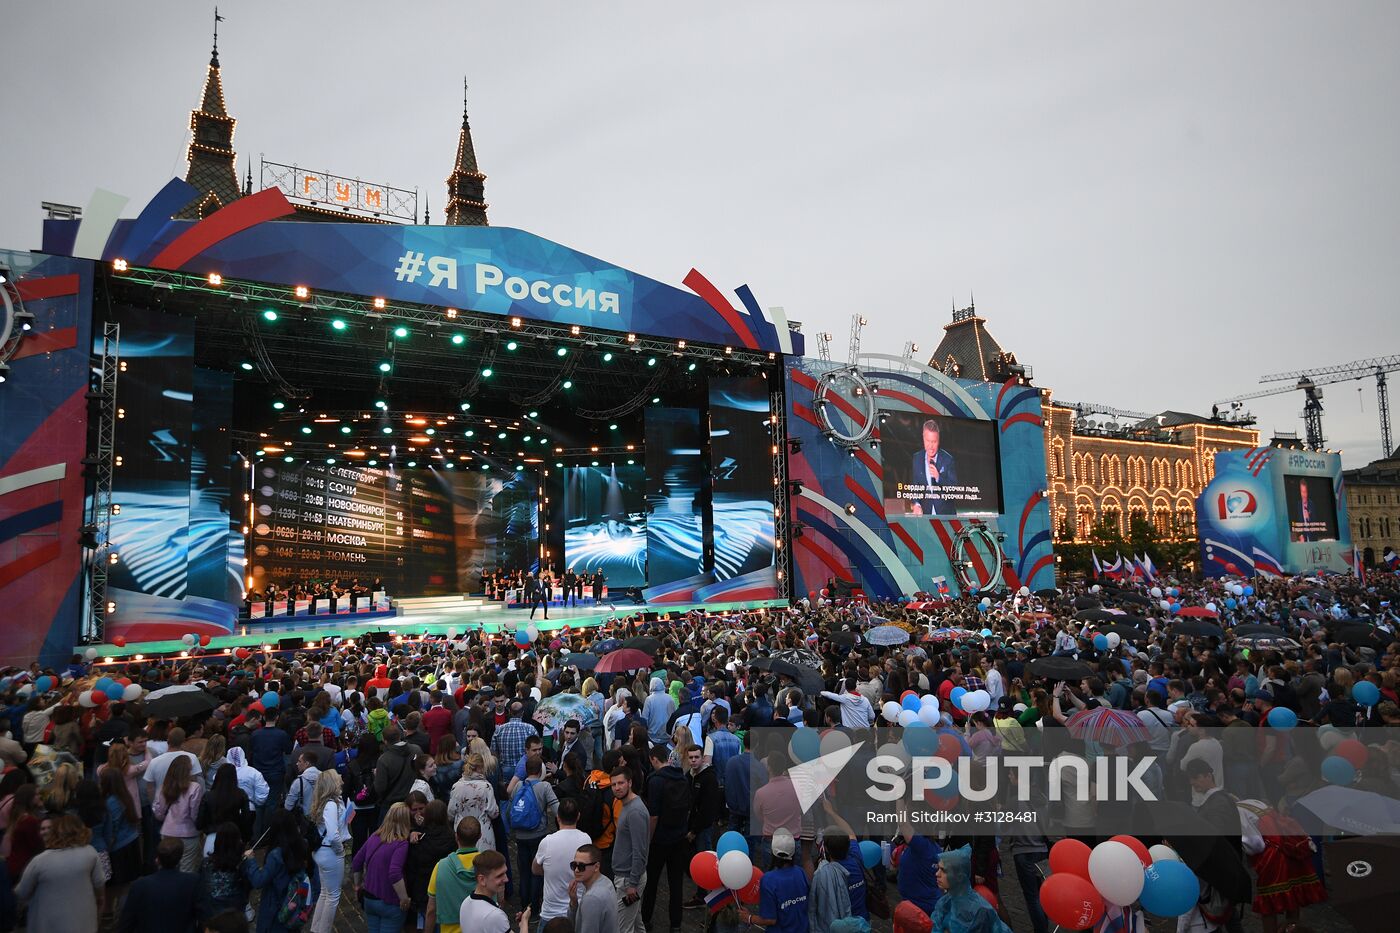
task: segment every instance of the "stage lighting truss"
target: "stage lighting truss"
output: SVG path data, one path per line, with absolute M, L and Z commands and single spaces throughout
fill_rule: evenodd
M 9 372 L 8 363 L 17 353 L 21 343 L 33 327 L 34 315 L 24 308 L 20 294 L 11 279 L 11 274 L 7 270 L 0 273 L 0 383 L 5 382 Z
M 113 611 L 107 598 L 111 545 L 111 517 L 121 510 L 112 501 L 115 457 L 115 431 L 118 376 L 122 369 L 120 361 L 120 326 L 112 321 L 103 325 L 99 363 L 99 379 L 87 396 L 96 405 L 91 417 L 95 424 L 95 447 L 84 462 L 90 463 L 94 471 L 93 493 L 88 499 L 82 544 L 86 551 L 85 574 L 87 605 L 82 624 L 83 641 L 102 642 L 106 615 Z
M 793 560 L 791 553 L 789 528 L 790 508 L 788 470 L 788 456 L 789 448 L 784 415 L 786 405 L 784 393 L 776 390 L 770 394 L 771 431 L 772 435 L 771 458 L 774 504 L 774 537 L 777 547 L 776 564 L 776 579 L 779 598 L 787 600 L 790 596 L 790 582 Z M 792 495 L 800 495 L 802 486 L 800 481 L 792 481 Z
M 877 395 L 879 389 L 871 383 L 856 365 L 828 370 L 819 377 L 813 405 L 818 424 L 826 437 L 838 446 L 851 451 L 871 442 L 879 419 Z M 850 418 L 851 427 L 847 428 L 833 413 L 838 397 L 855 407 L 860 418 Z
M 665 378 L 666 372 L 659 367 L 653 370 L 650 380 L 639 391 L 626 401 L 612 408 L 599 410 L 576 408 L 574 414 L 586 420 L 602 421 L 625 416 L 643 408 L 654 395 L 655 390 Z
M 222 278 L 219 287 L 211 286 L 208 275 L 193 275 L 180 272 L 129 266 L 123 273 L 111 275 L 113 281 L 169 290 L 196 291 L 250 308 L 294 305 L 307 312 L 324 312 L 327 321 L 339 317 L 348 321 L 440 329 L 449 311 L 453 329 L 487 333 L 509 332 L 516 341 L 531 338 L 569 347 L 570 351 L 585 349 L 619 351 L 628 350 L 660 356 L 682 354 L 686 359 L 702 362 L 746 362 L 759 366 L 779 363 L 777 356 L 766 351 L 692 343 L 631 333 L 585 329 L 572 324 L 543 322 L 517 316 L 504 317 L 465 309 L 403 303 L 384 299 L 382 308 L 374 296 L 307 291 L 302 295 L 285 286 Z
M 1002 545 L 1005 535 L 991 530 L 982 522 L 974 520 L 965 525 L 954 537 L 949 546 L 950 563 L 963 589 L 976 588 L 980 590 L 993 590 L 1002 585 L 1005 556 Z M 969 556 L 979 549 L 985 550 L 989 572 L 985 581 L 976 575 L 976 565 Z

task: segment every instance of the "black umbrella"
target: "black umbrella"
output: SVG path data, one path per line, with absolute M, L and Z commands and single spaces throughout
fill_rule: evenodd
M 1121 621 L 1122 617 L 1116 614 L 1100 609 L 1090 609 L 1076 612 L 1075 616 L 1076 620 L 1094 622 L 1104 622 L 1110 624 L 1115 624 Z
M 659 639 L 649 636 L 636 636 L 623 641 L 623 647 L 639 650 L 655 656 L 661 646 Z
M 1144 605 L 1152 605 L 1153 601 L 1148 597 L 1141 594 L 1125 592 L 1117 594 L 1115 598 L 1120 602 L 1130 603 Z
M 825 689 L 824 680 L 816 670 L 776 658 L 760 658 L 751 662 L 750 667 L 793 679 L 806 694 L 813 696 Z
M 144 714 L 152 719 L 173 720 L 209 712 L 220 705 L 221 701 L 213 695 L 196 686 L 185 688 L 168 688 L 152 698 L 148 698 L 144 706 Z
M 1365 625 L 1352 625 L 1344 627 L 1340 627 L 1330 632 L 1330 640 L 1339 642 L 1354 647 L 1368 647 L 1377 648 L 1386 646 L 1394 641 L 1393 636 Z
M 1145 641 L 1150 637 L 1146 631 L 1134 625 L 1125 623 L 1116 623 L 1109 625 L 1099 626 L 1098 631 L 1106 635 L 1112 633 L 1117 634 L 1123 641 Z
M 1053 588 L 1044 588 L 1034 591 L 1034 595 L 1041 598 L 1054 598 L 1060 595 L 1060 590 Z
M 853 648 L 859 640 L 855 633 L 848 631 L 839 631 L 832 634 L 829 639 L 834 646 L 848 648 Z
M 1074 680 L 1092 676 L 1094 672 L 1092 667 L 1085 662 L 1062 656 L 1049 656 L 1032 659 L 1027 666 L 1027 670 L 1033 675 L 1060 680 Z
M 1344 839 L 1324 843 L 1322 852 L 1328 884 L 1329 903 L 1358 930 L 1381 930 L 1395 921 L 1395 892 L 1400 889 L 1400 839 L 1392 836 L 1369 836 Z
M 1101 607 L 1102 603 L 1097 597 L 1083 596 L 1077 598 L 1072 602 L 1075 609 L 1092 609 Z
M 1267 624 L 1242 624 L 1234 627 L 1232 631 L 1235 636 L 1247 636 L 1258 635 L 1279 637 L 1286 636 L 1285 631 L 1276 626 Z
M 1177 621 L 1172 627 L 1172 634 L 1193 637 L 1210 637 L 1221 639 L 1225 635 L 1219 625 L 1194 619 Z
M 561 666 L 571 666 L 583 670 L 592 670 L 598 662 L 599 658 L 594 654 L 587 652 L 569 652 L 560 657 Z

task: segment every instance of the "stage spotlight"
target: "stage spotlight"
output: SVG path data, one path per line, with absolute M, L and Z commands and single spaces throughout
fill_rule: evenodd
M 481 467 L 482 471 L 489 471 L 491 465 L 483 463 Z
M 506 349 L 509 351 L 513 351 L 517 350 L 518 346 L 517 341 L 511 340 L 506 345 Z
M 393 430 L 392 427 L 386 426 L 381 429 L 383 434 L 391 434 Z
M 519 317 L 512 317 L 510 320 L 510 326 L 513 328 L 518 328 L 522 326 L 522 319 Z
M 285 463 L 290 463 L 294 462 L 294 458 L 291 456 L 286 456 L 283 458 Z
M 281 410 L 285 409 L 285 403 L 281 400 L 276 400 L 272 403 L 272 407 L 276 410 Z
M 559 347 L 556 351 L 556 356 L 563 357 L 567 355 L 568 351 L 567 347 Z
M 445 464 L 446 469 L 452 469 L 454 468 L 454 464 L 450 461 Z
M 802 449 L 802 439 L 794 437 L 788 440 L 789 448 L 791 453 L 794 454 L 800 453 Z
M 564 464 L 562 461 L 557 461 L 555 464 L 556 468 L 563 468 Z
M 724 351 L 725 355 L 732 355 L 733 348 L 729 346 L 725 346 Z
M 634 465 L 635 463 L 635 459 L 628 459 L 627 462 L 628 465 Z
M 581 329 L 579 325 L 572 325 L 570 329 L 571 336 L 579 336 L 581 332 Z
M 590 462 L 593 467 L 597 467 L 599 466 L 599 462 L 598 460 L 594 460 Z
M 473 429 L 469 429 L 464 432 L 464 436 L 468 438 L 473 437 L 475 433 Z
M 392 370 L 392 364 L 386 361 L 379 362 L 378 368 L 381 373 L 388 373 Z
M 128 263 L 126 259 L 118 258 L 113 261 L 112 267 L 114 272 L 126 272 L 128 269 Z
M 879 440 L 872 438 L 869 442 L 869 446 L 872 451 L 879 450 Z
M 802 494 L 804 487 L 804 483 L 802 480 L 798 479 L 789 481 L 789 487 L 790 495 L 795 496 L 799 496 Z
M 336 458 L 326 458 L 326 462 L 328 465 L 332 465 L 336 462 Z
M 409 332 L 408 328 L 401 326 L 395 328 L 394 332 L 394 336 L 399 339 L 403 339 L 409 337 Z
M 459 409 L 464 412 L 470 410 L 471 406 L 470 402 L 464 401 L 459 404 Z
M 308 287 L 299 285 L 294 288 L 294 294 L 297 299 L 302 300 L 307 300 L 310 296 L 309 289 Z
M 278 318 L 278 313 L 273 309 L 270 308 L 263 311 L 263 317 L 270 322 L 275 322 Z
M 386 304 L 386 300 L 380 296 L 373 299 L 372 305 L 374 309 L 381 310 L 385 308 Z
M 332 328 L 337 331 L 344 331 L 348 325 L 343 319 L 332 319 L 331 324 Z
M 210 272 L 207 277 L 208 284 L 215 287 L 218 287 L 222 285 L 222 276 L 216 272 Z
M 852 516 L 856 514 L 856 506 L 852 503 L 847 503 L 845 506 L 845 510 L 847 514 Z
M 449 319 L 456 319 L 458 315 L 458 310 L 454 308 L 445 308 L 444 310 L 445 316 Z
M 662 401 L 660 397 L 653 397 L 651 401 L 652 401 L 653 404 L 658 404 Z
M 528 412 L 527 418 L 534 419 L 538 417 L 538 411 L 532 410 Z
M 466 340 L 465 335 L 458 333 L 460 334 L 454 334 L 451 338 L 451 342 L 455 345 L 462 345 Z
M 342 434 L 347 434 L 347 435 L 351 433 L 351 428 L 347 425 L 345 425 L 340 428 Z
M 426 434 L 431 436 L 436 434 L 435 428 L 428 427 L 425 431 Z
M 654 367 L 657 361 L 655 357 L 649 357 L 647 364 L 650 367 Z
M 567 390 L 573 388 L 573 382 L 570 380 L 565 380 L 562 384 L 562 388 Z
M 411 460 L 406 464 L 410 468 L 414 468 L 418 465 L 416 461 Z
M 614 431 L 618 430 L 618 425 L 615 423 L 609 425 L 610 429 L 610 430 Z
M 508 436 L 506 432 L 502 431 L 497 434 L 498 439 L 504 439 Z
M 368 466 L 374 467 L 378 465 L 377 459 L 372 459 L 368 461 Z
M 632 333 L 628 333 L 626 339 L 626 343 L 632 344 L 636 342 L 637 338 L 636 334 Z
M 613 352 L 605 352 L 602 357 L 604 362 L 611 362 L 613 358 Z
M 693 372 L 696 370 L 698 364 L 691 362 L 688 367 L 688 371 Z
M 251 371 L 254 369 L 254 365 L 250 362 L 245 361 L 240 364 L 240 368 L 246 371 Z
M 304 426 L 301 428 L 301 432 L 308 435 L 312 433 L 312 430 L 310 426 Z
M 387 411 L 387 402 L 383 400 L 377 400 L 373 403 L 375 407 L 381 410 Z

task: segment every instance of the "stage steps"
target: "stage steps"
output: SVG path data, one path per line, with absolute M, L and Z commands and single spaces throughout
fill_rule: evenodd
M 463 611 L 469 612 L 486 610 L 498 606 L 497 602 L 463 594 L 442 596 L 401 598 L 393 600 L 392 605 L 404 615 L 424 612 Z

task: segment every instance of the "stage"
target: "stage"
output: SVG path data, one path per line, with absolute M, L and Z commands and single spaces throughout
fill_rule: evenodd
M 404 636 L 445 635 L 451 628 L 460 633 L 481 629 L 491 634 L 513 632 L 518 623 L 530 622 L 528 609 L 506 609 L 501 603 L 491 606 L 422 611 L 391 618 L 380 617 L 357 622 L 354 615 L 298 618 L 290 617 L 254 622 L 240 621 L 235 634 L 213 638 L 209 646 L 192 651 L 179 640 L 131 643 L 121 648 L 112 644 L 74 645 L 74 654 L 80 654 L 89 647 L 96 647 L 101 663 L 182 655 L 211 658 L 221 662 L 235 647 L 263 648 L 285 638 L 301 638 L 308 647 L 329 638 L 355 638 L 366 633 L 388 631 Z M 553 632 L 568 626 L 572 629 L 596 627 L 607 620 L 639 612 L 684 613 L 697 608 L 712 614 L 757 609 L 787 607 L 785 600 L 760 600 L 728 603 L 692 603 L 645 606 L 619 605 L 615 611 L 609 607 L 578 609 L 555 609 L 547 620 L 537 614 L 533 622 L 541 632 Z

